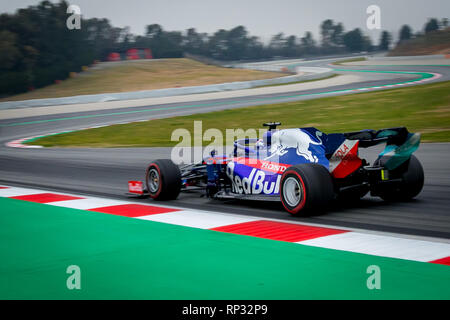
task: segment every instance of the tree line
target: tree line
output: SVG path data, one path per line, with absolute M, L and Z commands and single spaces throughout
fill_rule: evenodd
M 157 24 L 151 24 L 146 27 L 144 35 L 133 35 L 128 27 L 122 28 L 113 27 L 107 19 L 82 19 L 80 30 L 69 30 L 66 25 L 68 4 L 65 0 L 58 3 L 43 1 L 37 5 L 18 10 L 15 14 L 0 14 L 0 95 L 14 94 L 45 86 L 59 80 L 67 78 L 70 72 L 79 72 L 83 66 L 92 64 L 96 60 L 105 60 L 110 52 L 123 52 L 131 48 L 150 48 L 154 58 L 178 58 L 187 53 L 224 61 L 268 59 L 278 57 L 303 57 L 308 56 L 379 50 L 387 50 L 392 42 L 392 36 L 386 30 L 382 34 L 379 43 L 375 44 L 358 28 L 346 32 L 343 25 L 327 18 L 320 26 L 320 41 L 316 41 L 309 30 L 300 36 L 281 33 L 274 35 L 266 45 L 258 37 L 250 35 L 244 26 L 238 26 L 229 30 L 221 29 L 212 34 L 202 33 L 193 28 L 183 31 L 167 31 Z M 431 19 L 425 26 L 424 32 L 432 32 L 447 23 Z M 413 33 L 409 26 L 402 26 L 399 38 L 401 42 L 418 35 Z

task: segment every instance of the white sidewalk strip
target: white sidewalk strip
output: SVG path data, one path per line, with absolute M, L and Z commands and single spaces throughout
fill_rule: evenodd
M 172 224 L 203 229 L 209 229 L 227 225 L 228 225 L 258 220 L 262 219 L 260 218 L 252 217 L 236 216 L 228 214 L 189 210 L 182 210 L 182 211 L 159 214 L 155 214 L 146 216 L 138 217 L 140 219 Z
M 12 197 L 29 195 L 45 193 L 49 193 L 46 191 L 33 189 L 16 187 L 9 187 L 5 189 L 0 189 L 0 197 Z
M 388 257 L 427 262 L 450 256 L 450 244 L 438 242 L 433 242 L 420 240 L 399 238 L 395 237 L 371 234 L 367 234 L 356 232 L 350 232 L 297 242 L 301 244 L 326 248 L 360 253 Z

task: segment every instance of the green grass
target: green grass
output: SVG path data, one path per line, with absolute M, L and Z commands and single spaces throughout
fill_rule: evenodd
M 241 128 L 245 130 L 251 128 L 260 129 L 262 123 L 270 121 L 279 121 L 283 124 L 282 128 L 293 127 L 306 127 L 313 126 L 327 133 L 334 132 L 341 132 L 365 129 L 374 129 L 401 126 L 406 126 L 410 131 L 423 133 L 422 140 L 428 142 L 450 142 L 450 81 L 442 82 L 412 87 L 356 94 L 302 101 L 269 105 L 264 105 L 163 119 L 105 127 L 51 136 L 35 140 L 29 143 L 49 147 L 133 147 L 156 146 L 175 146 L 179 141 L 171 141 L 171 133 L 178 128 L 187 128 L 193 136 L 193 121 L 203 121 L 203 130 L 210 128 L 217 128 L 223 131 L 227 129 Z
M 355 62 L 359 62 L 368 60 L 364 57 L 360 57 L 358 58 L 353 58 L 345 60 L 338 61 L 331 63 L 334 65 L 342 65 L 346 63 Z
M 0 299 L 213 299 L 440 299 L 450 299 L 450 275 L 448 266 L 381 257 L 219 232 L 186 227 L 41 204 L 12 199 L 0 198 L 1 213 L 0 218 Z M 367 289 L 367 268 L 370 264 L 378 266 L 381 271 L 381 290 L 371 290 Z M 70 265 L 78 265 L 81 272 L 81 290 L 68 290 L 66 284 L 70 275 L 65 272 Z
M 179 59 L 165 59 L 124 61 L 102 65 L 96 69 L 91 69 L 74 78 L 67 79 L 58 84 L 51 85 L 26 93 L 0 99 L 0 102 L 33 99 L 52 98 L 91 94 L 123 92 L 203 85 L 240 81 L 256 80 L 281 77 L 287 75 L 284 73 L 219 67 L 205 64 L 189 59 L 183 58 Z

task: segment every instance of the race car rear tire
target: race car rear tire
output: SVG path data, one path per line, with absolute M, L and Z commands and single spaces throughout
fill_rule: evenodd
M 301 164 L 290 167 L 283 173 L 280 184 L 280 195 L 281 201 L 285 209 L 293 215 L 297 215 L 303 213 L 315 211 L 321 211 L 327 207 L 329 203 L 333 200 L 335 195 L 332 178 L 327 169 L 321 165 L 317 164 Z
M 401 170 L 405 171 L 401 175 L 401 182 L 391 187 L 387 186 L 379 191 L 379 195 L 383 200 L 388 201 L 405 201 L 410 200 L 416 196 L 420 193 L 423 187 L 424 183 L 424 173 L 423 168 L 421 164 L 417 158 L 412 154 L 410 158 L 406 163 L 402 164 L 399 168 L 394 170 Z
M 155 200 L 172 200 L 177 198 L 181 189 L 181 174 L 178 166 L 168 159 L 158 159 L 151 163 L 146 170 L 146 181 L 147 189 L 151 198 Z

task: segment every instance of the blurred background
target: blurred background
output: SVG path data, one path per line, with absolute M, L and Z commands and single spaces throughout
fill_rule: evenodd
M 426 5 L 421 1 L 376 1 L 381 10 L 381 29 L 368 29 L 366 8 L 372 3 L 365 1 L 347 1 L 345 5 L 331 1 L 279 1 L 275 3 L 266 1 L 229 1 L 225 4 L 214 1 L 197 1 L 188 3 L 184 1 L 80 1 L 70 3 L 65 1 L 13 1 L 0 3 L 0 97 L 4 101 L 16 94 L 32 91 L 53 84 L 58 84 L 63 80 L 77 75 L 102 61 L 118 62 L 128 60 L 190 57 L 208 63 L 238 61 L 259 61 L 273 59 L 315 57 L 359 52 L 368 53 L 391 50 L 390 55 L 450 54 L 450 31 L 447 18 L 450 8 L 449 1 L 429 1 Z M 66 10 L 70 4 L 76 4 L 81 10 L 80 29 L 68 29 L 66 21 L 72 15 Z

